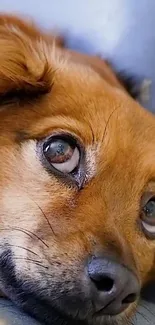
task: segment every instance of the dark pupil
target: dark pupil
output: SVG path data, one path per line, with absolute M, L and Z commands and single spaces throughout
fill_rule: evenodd
M 55 142 L 56 143 L 52 143 L 50 146 L 51 155 L 53 152 L 53 156 L 64 155 L 67 148 L 65 148 L 69 146 L 65 143 Z
M 67 151 L 69 146 L 68 143 L 67 143 L 62 140 L 58 140 L 50 144 L 48 152 L 49 152 L 51 159 L 55 157 L 56 156 L 60 156 L 61 154 L 61 156 L 65 155 L 65 154 Z
M 55 140 L 52 142 L 48 144 L 50 145 L 46 146 L 44 153 L 45 151 L 46 156 L 50 161 L 52 163 L 61 163 L 66 161 L 71 158 L 71 157 L 73 153 L 73 149 L 71 145 L 65 141 L 60 139 L 56 140 Z
M 145 212 L 146 216 L 151 217 L 155 217 L 155 201 L 151 200 L 145 205 L 144 210 L 144 214 Z

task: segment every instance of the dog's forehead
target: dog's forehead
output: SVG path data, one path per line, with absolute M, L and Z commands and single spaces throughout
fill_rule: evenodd
M 67 67 L 66 71 L 60 72 L 56 77 L 55 89 L 51 95 L 51 105 L 56 107 L 56 113 L 60 116 L 65 117 L 63 127 L 70 126 L 72 131 L 78 134 L 87 145 L 96 144 L 101 161 L 106 161 L 105 156 L 112 160 L 114 156 L 118 159 L 122 156 L 127 162 L 132 160 L 133 164 L 137 161 L 137 169 L 138 167 L 138 160 L 145 165 L 151 162 L 155 167 L 155 120 L 154 116 L 145 110 L 122 90 L 111 86 L 90 69 L 82 70 L 84 69 L 73 65 L 70 69 Z M 59 105 L 58 102 L 57 90 L 59 93 Z
M 140 150 L 146 146 L 150 147 L 155 145 L 155 121 L 153 116 L 142 108 L 122 90 L 110 85 L 94 71 L 90 68 L 82 65 L 60 60 L 56 60 L 55 65 L 55 70 L 52 75 L 53 79 L 53 85 L 51 91 L 46 95 L 34 102 L 25 103 L 20 105 L 17 103 L 12 104 L 11 107 L 6 107 L 0 111 L 1 117 L 0 122 L 1 132 L 19 132 L 27 133 L 34 138 L 39 136 L 46 137 L 48 129 L 48 135 L 56 129 L 72 132 L 80 137 L 84 143 L 89 145 L 93 143 L 100 145 L 101 151 L 109 147 L 113 152 L 117 149 L 125 148 L 136 149 L 140 148 Z
M 52 122 L 57 117 L 59 118 L 59 122 L 63 124 L 63 128 L 67 127 L 70 125 L 75 133 L 81 129 L 81 137 L 83 138 L 85 134 L 90 136 L 90 142 L 94 141 L 102 142 L 104 137 L 109 134 L 111 139 L 120 140 L 123 144 L 128 141 L 132 141 L 134 143 L 143 141 L 144 144 L 155 140 L 155 121 L 154 116 L 141 107 L 121 89 L 111 86 L 95 72 L 90 68 L 74 64 L 64 65 L 64 69 L 57 69 L 54 78 L 53 87 L 46 104 L 41 107 L 41 110 L 46 108 L 48 117 L 50 116 Z M 66 124 L 62 123 L 64 117 Z M 76 129 L 74 129 L 76 124 Z

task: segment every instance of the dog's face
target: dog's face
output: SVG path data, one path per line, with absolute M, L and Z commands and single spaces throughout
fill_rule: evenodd
M 66 52 L 53 46 L 50 38 L 43 36 L 32 27 L 22 25 L 17 19 L 0 17 L 0 141 L 0 259 L 1 291 L 45 324 L 64 322 L 68 324 L 102 324 L 106 322 L 112 324 L 119 319 L 125 322 L 135 308 L 140 289 L 147 281 L 153 278 L 154 269 L 155 237 L 155 124 L 154 117 L 143 109 L 122 90 L 120 85 L 116 83 L 113 75 L 108 82 L 92 68 L 68 56 Z

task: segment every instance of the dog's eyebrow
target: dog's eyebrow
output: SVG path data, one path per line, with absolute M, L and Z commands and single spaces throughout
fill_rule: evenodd
M 15 139 L 17 143 L 21 143 L 27 140 L 29 137 L 27 132 L 23 130 L 24 131 L 17 131 L 15 135 Z
M 51 85 L 47 85 L 43 87 L 40 87 L 36 85 L 32 90 L 30 89 L 14 89 L 7 92 L 3 94 L 0 94 L 0 106 L 16 103 L 21 104 L 30 102 L 38 100 L 38 99 L 44 95 L 49 93 L 51 90 L 53 86 L 53 82 Z

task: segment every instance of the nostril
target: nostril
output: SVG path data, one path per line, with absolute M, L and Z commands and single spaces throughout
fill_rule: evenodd
M 101 280 L 96 281 L 98 280 L 93 280 L 94 284 L 95 282 L 96 287 L 99 291 L 108 292 L 110 292 L 112 289 L 114 285 L 114 281 L 110 278 L 106 276 L 103 277 L 99 279 Z
M 137 297 L 137 295 L 133 293 L 131 294 L 129 294 L 124 300 L 123 298 L 122 304 L 129 304 L 135 302 L 135 301 Z

